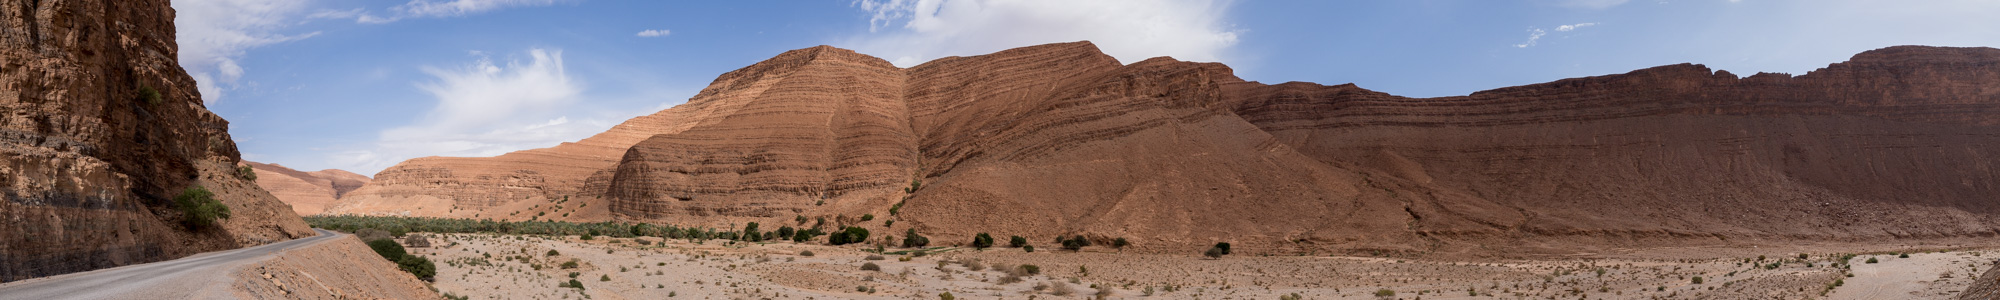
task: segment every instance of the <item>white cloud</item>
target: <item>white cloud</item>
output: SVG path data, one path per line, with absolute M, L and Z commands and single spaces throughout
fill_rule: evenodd
M 278 33 L 292 23 L 305 8 L 306 0 L 208 0 L 203 1 L 176 1 L 172 5 L 176 12 L 177 42 L 180 46 L 179 57 L 180 63 L 196 81 L 205 103 L 213 103 L 222 98 L 226 90 L 233 89 L 245 71 L 238 62 L 250 48 L 308 38 L 318 34 L 314 32 L 288 35 Z
M 1525 48 L 1535 46 L 1540 38 L 1546 35 L 1546 31 L 1538 28 L 1534 28 L 1529 30 L 1530 34 L 1526 42 L 1519 44 L 1513 45 L 1518 48 Z
M 660 37 L 669 35 L 671 31 L 664 29 L 653 29 L 651 30 L 646 30 L 638 32 L 635 36 L 644 37 Z
M 559 50 L 530 49 L 528 53 L 529 61 L 514 61 L 501 65 L 482 55 L 473 63 L 451 68 L 422 67 L 422 71 L 435 77 L 434 81 L 417 83 L 417 87 L 437 101 L 437 106 L 414 124 L 383 130 L 372 149 L 348 151 L 335 154 L 331 163 L 342 168 L 359 172 L 373 172 L 410 158 L 426 156 L 492 156 L 518 150 L 553 146 L 562 142 L 579 140 L 607 129 L 622 120 L 591 118 L 576 120 L 553 112 L 575 103 L 584 88 L 580 82 L 570 77 L 564 69 L 562 54 Z
M 1569 7 L 1593 9 L 1603 9 L 1621 5 L 1629 1 L 1630 0 L 1560 0 L 1558 5 Z
M 854 5 L 870 14 L 870 34 L 852 38 L 847 44 L 858 51 L 887 58 L 898 65 L 906 67 L 943 56 L 982 54 L 1017 47 L 1049 43 L 1090 40 L 1106 53 L 1128 63 L 1158 56 L 1168 56 L 1189 61 L 1221 61 L 1227 50 L 1238 42 L 1238 33 L 1223 20 L 1230 2 L 1209 0 L 1115 0 L 1093 1 L 1043 0 L 1002 1 L 956 0 L 860 0 Z
M 1570 25 L 1562 25 L 1557 27 L 1556 31 L 1562 32 L 1566 32 L 1591 26 L 1597 25 L 1597 23 L 1591 22 L 1581 23 Z
M 545 6 L 555 4 L 566 0 L 446 0 L 442 1 L 432 0 L 412 0 L 406 3 L 389 8 L 391 15 L 381 17 L 364 13 L 355 18 L 358 23 L 377 24 L 388 23 L 410 18 L 445 17 L 454 17 L 485 12 L 504 8 L 517 7 Z
M 1532 28 L 1528 30 L 1529 36 L 1527 40 L 1523 43 L 1512 45 L 1518 48 L 1526 48 L 1538 45 L 1538 41 L 1549 33 L 1541 28 Z M 1599 23 L 1591 22 L 1563 25 L 1558 26 L 1553 29 L 1557 32 L 1569 32 L 1597 25 Z

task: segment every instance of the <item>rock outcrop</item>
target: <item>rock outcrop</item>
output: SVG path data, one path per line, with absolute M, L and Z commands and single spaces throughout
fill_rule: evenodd
M 245 164 L 252 167 L 257 176 L 255 181 L 259 187 L 267 191 L 284 203 L 291 205 L 294 212 L 301 216 L 315 215 L 323 211 L 344 195 L 368 183 L 371 179 L 362 175 L 338 169 L 330 169 L 311 172 L 302 172 L 279 165 L 245 161 Z
M 515 219 L 617 220 L 725 227 L 752 221 L 781 226 L 816 217 L 898 233 L 912 227 L 939 240 L 962 240 L 976 232 L 1037 237 L 1081 234 L 1094 239 L 1130 238 L 1142 248 L 1234 242 L 1256 251 L 1575 251 L 1576 245 L 1627 246 L 1748 243 L 1777 241 L 1993 236 L 2000 227 L 2000 172 L 1990 165 L 2000 154 L 1983 148 L 2000 140 L 2000 49 L 1905 46 L 1874 50 L 1809 74 L 1737 76 L 1691 63 L 1487 91 L 1457 97 L 1406 98 L 1346 85 L 1243 82 L 1225 65 L 1155 58 L 1124 66 L 1086 42 L 1027 47 L 972 57 L 948 57 L 903 70 L 876 58 L 825 46 L 796 50 L 721 76 L 686 104 L 631 121 L 583 142 L 486 158 L 422 158 L 394 167 L 357 192 L 431 201 L 433 209 L 370 209 L 425 201 L 346 200 L 334 211 Z M 860 221 L 865 213 L 899 222 Z
M 0 282 L 170 259 L 197 253 L 279 241 L 313 234 L 298 216 L 238 173 L 239 155 L 227 132 L 228 122 L 203 108 L 193 80 L 178 65 L 172 9 L 164 0 L 121 0 L 41 1 L 0 1 L 0 187 L 0 273 Z M 190 229 L 170 199 L 185 189 L 200 186 L 209 190 L 234 213 L 212 228 Z

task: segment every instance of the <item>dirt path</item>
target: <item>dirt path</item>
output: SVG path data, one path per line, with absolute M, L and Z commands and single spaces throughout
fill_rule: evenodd
M 315 229 L 321 235 L 253 247 L 199 254 L 175 260 L 134 265 L 13 282 L 0 285 L 0 299 L 193 299 L 232 298 L 230 271 L 243 265 L 264 260 L 279 251 L 312 245 L 340 236 L 333 232 Z

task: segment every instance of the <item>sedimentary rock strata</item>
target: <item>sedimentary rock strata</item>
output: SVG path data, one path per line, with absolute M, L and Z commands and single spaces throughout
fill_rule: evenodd
M 980 56 L 943 58 L 904 70 L 872 57 L 826 46 L 795 50 L 723 75 L 686 104 L 631 121 L 584 142 L 487 158 L 422 158 L 392 168 L 355 193 L 429 201 L 341 201 L 358 208 L 377 203 L 428 203 L 426 208 L 355 209 L 345 212 L 462 216 L 469 212 L 516 219 L 559 217 L 521 212 L 588 205 L 573 220 L 621 220 L 724 227 L 751 221 L 801 226 L 798 216 L 901 233 L 908 228 L 954 241 L 978 232 L 1039 237 L 1080 234 L 1103 241 L 1126 236 L 1141 245 L 1184 245 L 1231 241 L 1266 251 L 1475 251 L 1498 248 L 1559 249 L 1574 245 L 1647 245 L 1751 242 L 1761 240 L 1853 240 L 1994 235 L 2000 225 L 1995 152 L 1986 149 L 2000 140 L 2000 49 L 1904 46 L 1876 50 L 1804 75 L 1760 74 L 1744 77 L 1688 63 L 1438 98 L 1406 98 L 1347 85 L 1243 82 L 1224 65 L 1156 58 L 1126 65 L 1081 42 L 1025 47 Z M 864 213 L 899 222 L 860 221 Z
M 0 280 L 14 280 L 176 258 L 195 253 L 260 244 L 313 234 L 289 208 L 238 175 L 239 154 L 227 131 L 228 122 L 205 109 L 193 81 L 177 64 L 172 10 L 166 1 L 154 0 L 0 1 L 0 187 L 0 274 Z M 234 212 L 216 228 L 189 229 L 169 199 L 186 188 L 204 186 Z
M 269 192 L 279 200 L 292 206 L 294 212 L 302 216 L 318 214 L 345 194 L 364 185 L 372 179 L 365 176 L 342 170 L 330 169 L 311 172 L 303 172 L 275 164 L 268 164 L 245 161 L 246 165 L 253 167 L 256 177 L 256 182 L 259 187 Z

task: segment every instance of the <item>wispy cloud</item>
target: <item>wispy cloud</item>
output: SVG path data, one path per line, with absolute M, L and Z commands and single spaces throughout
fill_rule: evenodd
M 1559 5 L 1569 7 L 1593 9 L 1603 9 L 1617 6 L 1629 2 L 1629 0 L 1559 0 Z
M 390 8 L 390 15 L 380 16 L 364 13 L 359 14 L 355 21 L 360 23 L 373 24 L 389 23 L 413 18 L 450 17 L 462 16 L 506 8 L 521 7 L 546 6 L 569 1 L 565 0 L 446 0 L 442 1 L 432 0 L 412 0 L 406 3 Z
M 354 150 L 336 154 L 332 163 L 346 169 L 364 172 L 382 169 L 406 159 L 425 156 L 492 156 L 523 149 L 553 146 L 562 142 L 577 140 L 602 131 L 620 121 L 594 118 L 577 119 L 551 113 L 576 102 L 584 87 L 565 70 L 561 50 L 529 49 L 527 61 L 510 61 L 500 65 L 482 53 L 475 52 L 476 61 L 456 67 L 421 67 L 422 71 L 434 77 L 433 81 L 417 83 L 417 88 L 436 100 L 437 105 L 415 124 L 383 130 L 372 149 Z
M 1597 25 L 1597 23 L 1591 22 L 1589 23 L 1581 23 L 1569 25 L 1562 25 L 1557 27 L 1556 31 L 1562 32 L 1566 32 L 1591 26 Z
M 1221 61 L 1227 50 L 1238 43 L 1238 32 L 1225 22 L 1229 2 L 1205 0 L 1113 0 L 1091 1 L 1047 0 L 1012 1 L 939 0 L 860 0 L 853 5 L 870 15 L 870 34 L 851 38 L 848 45 L 858 51 L 888 58 L 899 66 L 907 66 L 943 56 L 980 54 L 1028 45 L 1089 40 L 1105 52 L 1126 63 L 1158 56 L 1172 56 L 1178 59 L 1197 61 Z
M 1518 48 L 1525 48 L 1535 46 L 1540 38 L 1546 35 L 1546 31 L 1542 29 L 1537 28 L 1533 28 L 1529 30 L 1530 34 L 1526 42 L 1519 44 L 1513 45 Z
M 668 36 L 670 33 L 670 31 L 665 29 L 652 29 L 638 32 L 635 36 L 644 37 L 657 37 Z
M 1526 48 L 1536 46 L 1539 40 L 1549 34 L 1546 30 L 1539 28 L 1530 28 L 1528 31 L 1529 35 L 1526 41 L 1522 43 L 1512 45 L 1517 48 Z M 1557 32 L 1570 32 L 1597 25 L 1599 23 L 1591 22 L 1561 25 L 1553 29 Z
M 177 42 L 180 46 L 179 59 L 181 64 L 197 82 L 197 88 L 202 95 L 205 103 L 213 103 L 223 98 L 226 91 L 235 88 L 245 71 L 238 61 L 251 49 L 267 45 L 309 38 L 319 33 L 315 32 L 288 34 L 279 33 L 295 22 L 306 7 L 305 1 L 293 0 L 216 0 L 212 1 L 177 1 L 172 4 L 176 12 Z

